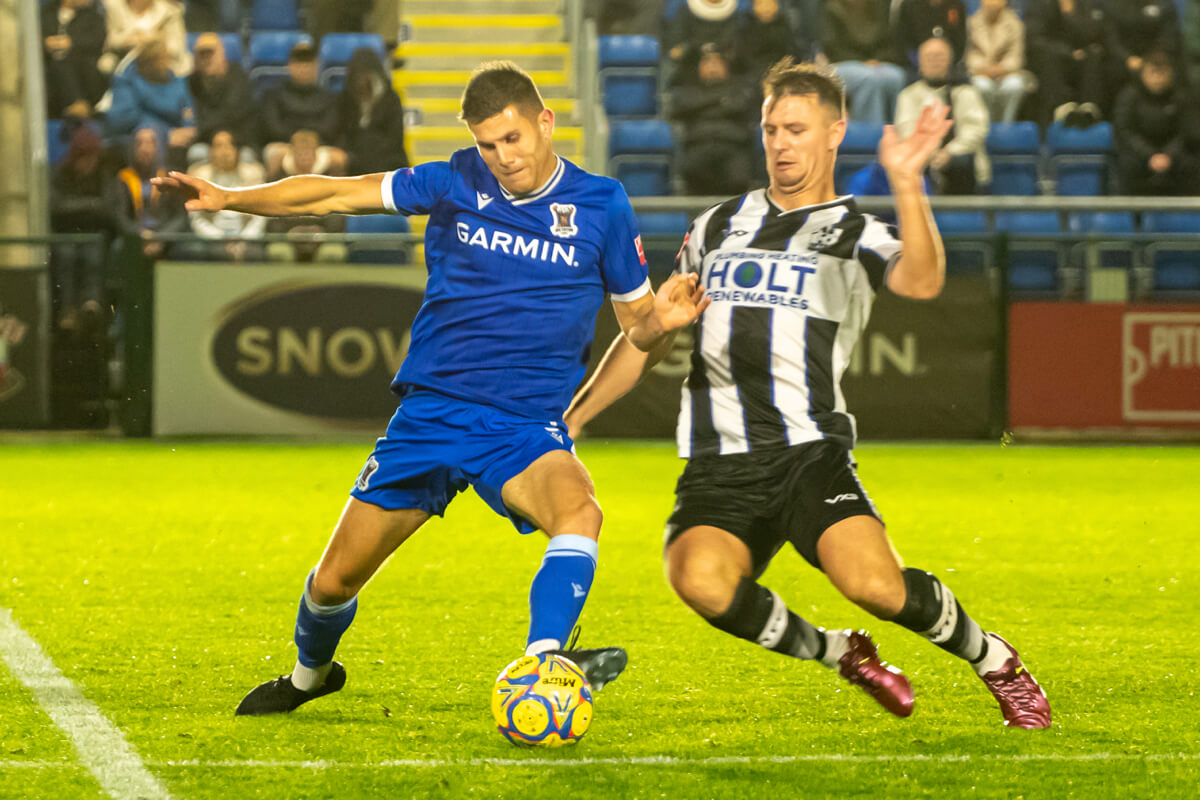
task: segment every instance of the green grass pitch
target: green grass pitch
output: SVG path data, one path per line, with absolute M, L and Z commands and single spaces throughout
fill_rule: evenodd
M 598 695 L 593 728 L 577 747 L 548 752 L 515 749 L 495 732 L 487 705 L 491 682 L 524 645 L 528 583 L 540 560 L 544 539 L 520 536 L 470 494 L 402 548 L 363 593 L 358 617 L 339 650 L 350 676 L 346 690 L 282 718 L 235 719 L 231 712 L 245 690 L 292 667 L 291 627 L 303 577 L 317 558 L 370 444 L 0 441 L 0 604 L 133 746 L 149 771 L 177 798 L 554 797 L 570 798 L 1001 797 L 1195 797 L 1200 781 L 1199 589 L 1200 448 L 869 444 L 859 448 L 860 475 L 882 512 L 905 563 L 931 570 L 953 588 L 971 615 L 1014 641 L 1048 693 L 1055 713 L 1051 731 L 1005 730 L 993 700 L 967 667 L 907 631 L 874 620 L 845 601 L 789 548 L 763 577 L 800 615 L 828 627 L 868 627 L 886 659 L 906 670 L 917 693 L 916 712 L 907 721 L 892 718 L 826 669 L 766 652 L 711 630 L 675 599 L 661 576 L 661 532 L 681 465 L 668 443 L 581 442 L 606 514 L 599 573 L 582 621 L 584 646 L 624 644 L 632 659 L 626 674 Z M 105 796 L 68 739 L 12 673 L 0 666 L 0 798 L 89 798 Z

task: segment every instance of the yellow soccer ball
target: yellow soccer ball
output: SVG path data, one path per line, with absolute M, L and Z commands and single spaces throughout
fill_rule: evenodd
M 544 653 L 536 656 L 524 656 L 511 663 L 500 673 L 493 688 L 491 704 L 493 716 L 501 734 L 515 744 L 542 747 L 557 747 L 577 742 L 588 729 L 594 714 L 591 687 L 581 669 L 566 657 Z

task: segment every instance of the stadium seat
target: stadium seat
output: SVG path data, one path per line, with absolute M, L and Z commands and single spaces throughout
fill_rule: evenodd
M 835 186 L 839 192 L 843 192 L 850 178 L 854 173 L 876 161 L 879 142 L 883 131 L 883 124 L 849 120 L 847 124 L 845 137 L 838 151 L 834 172 Z
M 1070 234 L 1081 239 L 1072 243 L 1069 262 L 1073 268 L 1083 271 L 1090 285 L 1098 278 L 1097 270 L 1120 270 L 1124 272 L 1124 291 L 1127 298 L 1131 283 L 1139 283 L 1138 258 L 1139 247 L 1135 238 L 1136 226 L 1133 214 L 1129 212 L 1103 211 L 1099 212 L 1073 212 L 1067 215 L 1067 229 Z M 1107 285 L 1110 289 L 1116 285 L 1110 275 Z M 1135 294 L 1145 293 L 1135 287 Z
M 312 42 L 311 38 L 306 33 L 278 31 L 252 34 L 249 45 L 249 77 L 257 95 L 265 89 L 281 82 L 288 76 L 287 63 L 291 49 L 301 41 Z
M 71 136 L 77 123 L 73 123 L 60 119 L 47 119 L 46 124 L 47 163 L 52 169 L 63 161 L 69 149 Z M 102 124 L 97 120 L 88 120 L 84 124 L 95 132 L 103 140 L 104 134 Z
M 1188 236 L 1187 240 L 1172 241 L 1168 238 L 1151 242 L 1146 248 L 1146 259 L 1151 271 L 1151 291 L 1153 296 L 1162 299 L 1184 296 L 1191 299 L 1200 294 L 1200 218 L 1200 212 L 1178 211 L 1143 212 L 1143 232 L 1168 235 L 1173 234 Z
M 353 236 L 349 244 L 348 259 L 350 263 L 387 264 L 404 264 L 410 262 L 410 244 L 393 239 L 384 243 L 372 242 L 373 235 L 384 234 L 408 234 L 411 230 L 407 217 L 395 214 L 373 214 L 347 217 L 346 233 Z
M 664 212 L 647 212 L 637 214 L 637 221 L 651 275 L 658 281 L 668 276 L 674 267 L 674 260 L 689 226 L 689 217 L 686 213 Z
M 225 48 L 227 62 L 244 64 L 242 41 L 240 35 L 235 33 L 220 33 L 218 34 Z M 195 44 L 200 34 L 198 33 L 188 33 L 186 37 L 188 50 L 194 54 Z
M 610 116 L 641 117 L 653 117 L 658 114 L 659 44 L 656 38 L 644 35 L 614 35 L 598 37 L 598 62 L 601 93 L 606 113 Z
M 1010 237 L 1008 249 L 1008 282 L 1010 291 L 1015 295 L 1034 296 L 1057 295 L 1063 286 L 1064 256 L 1060 225 L 1057 212 L 1030 211 L 996 212 L 995 217 L 995 228 L 997 232 L 1008 233 Z M 1025 235 L 1041 237 L 1036 240 L 1022 240 Z M 1047 241 L 1049 235 L 1057 238 Z
M 301 27 L 299 17 L 297 0 L 254 0 L 250 16 L 250 26 L 253 31 L 298 31 Z
M 388 69 L 388 55 L 382 37 L 377 34 L 363 33 L 329 33 L 322 38 L 318 54 L 320 68 L 319 81 L 322 85 L 334 92 L 340 91 L 344 83 L 347 64 L 355 51 L 362 48 L 373 49 Z
M 610 124 L 609 149 L 609 173 L 621 181 L 630 196 L 662 196 L 670 193 L 670 172 L 673 140 L 669 124 L 661 120 L 615 120 Z
M 987 223 L 986 214 L 982 211 L 960 210 L 956 211 L 934 211 L 935 223 L 943 237 L 948 271 L 954 273 L 978 273 L 991 267 L 993 262 L 993 246 Z
M 1049 173 L 1054 181 L 1056 194 L 1064 196 L 1099 196 L 1104 194 L 1108 183 L 1109 155 L 1112 149 L 1112 129 L 1110 123 L 1102 122 L 1084 129 L 1066 127 L 1060 123 L 1051 124 L 1047 129 L 1046 142 Z
M 1041 143 L 1037 124 L 1033 122 L 1017 122 L 1013 123 L 995 123 L 990 126 L 986 147 L 994 169 L 990 194 L 1029 196 L 1038 194 L 1038 169 Z

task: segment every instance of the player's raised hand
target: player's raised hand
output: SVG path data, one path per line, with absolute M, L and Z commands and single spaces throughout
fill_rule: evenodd
M 165 177 L 156 177 L 151 179 L 152 183 L 161 190 L 176 191 L 182 194 L 186 200 L 185 206 L 188 211 L 217 211 L 226 208 L 228 201 L 228 194 L 223 188 L 203 179 L 177 171 L 169 171 Z
M 711 303 L 711 297 L 706 296 L 705 288 L 699 283 L 699 275 L 692 273 L 684 275 L 675 274 L 662 284 L 655 294 L 654 307 L 655 313 L 664 331 L 671 331 L 684 327 L 694 321 Z
M 891 174 L 919 176 L 932 156 L 940 149 L 944 138 L 953 125 L 953 121 L 948 119 L 949 107 L 943 104 L 924 106 L 913 131 L 905 140 L 900 140 L 893 125 L 886 125 L 879 146 L 880 164 Z

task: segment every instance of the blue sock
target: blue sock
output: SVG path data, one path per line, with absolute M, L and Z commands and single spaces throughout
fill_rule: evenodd
M 315 668 L 331 662 L 341 637 L 351 624 L 357 609 L 357 597 L 337 606 L 320 606 L 312 600 L 310 591 L 315 570 L 307 576 L 298 612 L 294 638 L 298 651 L 298 661 L 306 667 Z
M 587 537 L 573 534 L 565 534 L 553 537 L 547 547 L 542 564 L 531 585 L 530 594 L 531 619 L 526 652 L 540 652 L 561 647 L 570 633 L 582 610 L 593 581 L 598 555 L 598 542 Z

